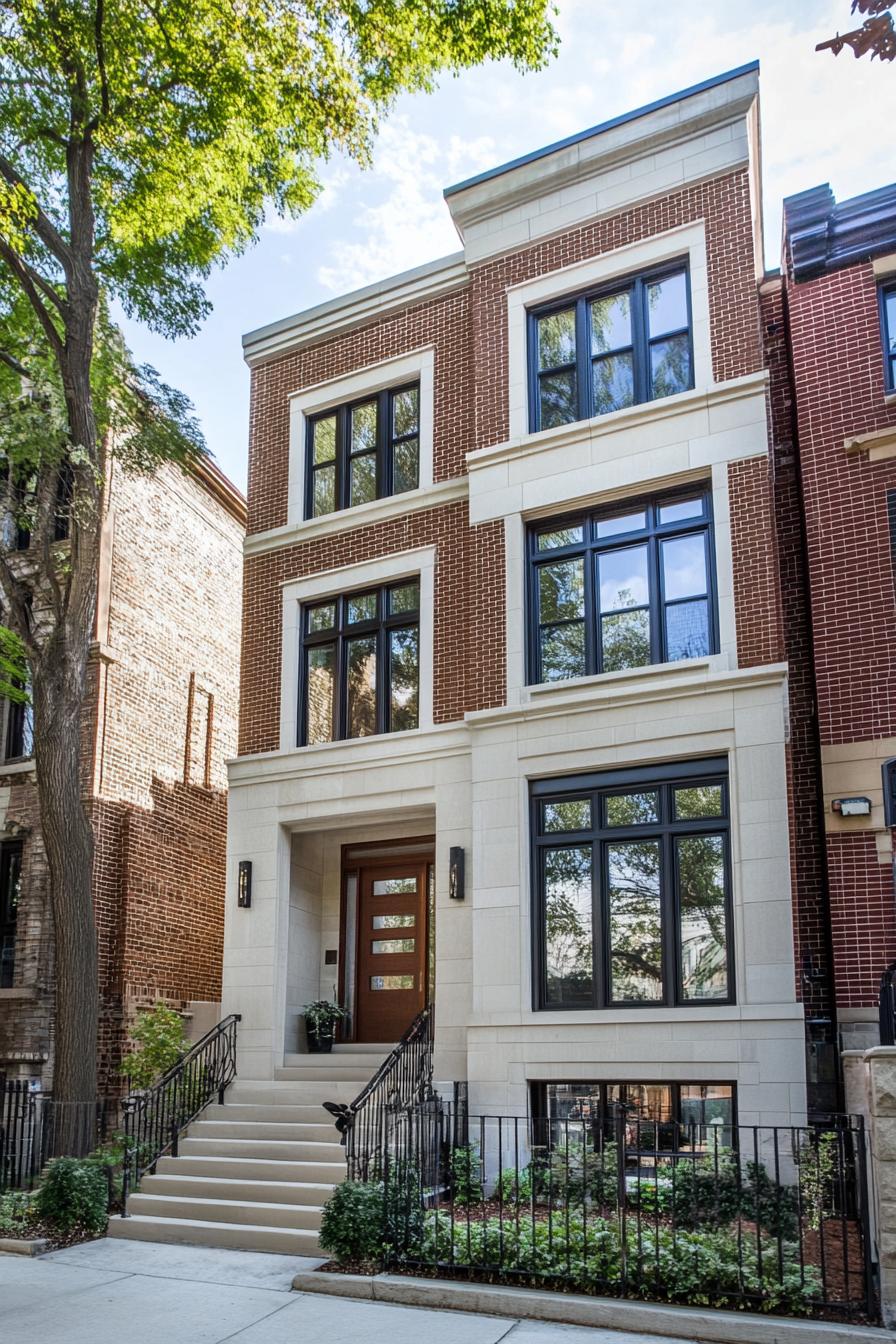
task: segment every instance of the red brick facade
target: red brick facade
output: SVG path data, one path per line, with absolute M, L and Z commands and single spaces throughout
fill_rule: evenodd
M 114 1093 L 125 1031 L 134 1011 L 161 998 L 177 1006 L 220 998 L 226 841 L 226 761 L 236 747 L 241 550 L 244 517 L 239 496 L 212 471 L 195 479 L 170 466 L 151 478 L 112 475 L 107 496 L 107 554 L 101 565 L 97 639 L 91 660 L 84 737 L 85 799 L 95 831 L 94 891 L 100 960 L 101 1011 L 98 1082 L 100 1093 Z M 17 927 L 13 990 L 0 990 L 0 1074 L 40 1076 L 45 1087 L 52 1085 L 53 979 L 51 922 L 33 772 L 0 766 L 0 789 L 10 786 L 5 808 L 0 791 L 0 835 L 24 837 L 24 865 Z

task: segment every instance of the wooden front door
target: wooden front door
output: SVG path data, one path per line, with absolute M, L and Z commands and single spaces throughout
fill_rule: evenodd
M 359 875 L 357 986 L 355 1036 L 358 1042 L 396 1042 L 425 1005 L 427 986 L 427 896 L 428 862 L 415 859 L 381 862 L 361 869 Z

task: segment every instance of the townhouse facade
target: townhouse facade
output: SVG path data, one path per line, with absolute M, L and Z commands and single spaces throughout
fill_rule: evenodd
M 445 193 L 463 251 L 260 329 L 244 339 L 252 386 L 239 756 L 231 765 L 223 1011 L 240 1013 L 239 1077 L 273 1081 L 305 1051 L 302 1006 L 324 996 L 347 1006 L 344 1042 L 392 1045 L 428 1001 L 434 1003 L 436 1079 L 467 1081 L 472 1114 L 596 1115 L 620 1100 L 647 1119 L 788 1124 L 829 1100 L 832 1028 L 802 954 L 824 940 L 823 859 L 815 810 L 814 739 L 801 710 L 813 698 L 809 632 L 801 597 L 804 568 L 782 283 L 763 277 L 757 66 L 746 66 L 453 187 Z
M 88 667 L 88 694 L 82 735 L 84 800 L 96 834 L 93 884 L 99 948 L 100 1010 L 97 1095 L 117 1096 L 124 1085 L 117 1068 L 135 1013 L 160 999 L 192 1016 L 194 1029 L 205 1030 L 218 1018 L 226 845 L 226 761 L 236 748 L 239 670 L 238 648 L 245 499 L 210 461 L 186 472 L 169 463 L 150 476 L 125 474 L 113 460 L 107 480 L 95 634 Z M 0 1074 L 52 1091 L 54 1022 L 53 937 L 32 750 L 33 733 L 27 708 L 3 704 L 0 772 Z
M 893 959 L 896 942 L 892 836 L 883 811 L 882 765 L 896 754 L 896 721 L 892 693 L 894 671 L 896 492 L 896 188 L 890 186 L 838 203 L 827 184 L 788 198 L 784 204 L 783 281 L 794 388 L 793 416 L 801 471 L 819 739 L 819 808 L 824 836 L 829 908 L 828 953 L 817 970 L 844 1049 L 860 1049 L 879 1044 L 878 1001 L 880 978 Z

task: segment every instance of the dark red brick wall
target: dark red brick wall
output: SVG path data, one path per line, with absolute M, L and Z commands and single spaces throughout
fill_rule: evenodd
M 729 491 L 738 657 L 740 667 L 758 666 L 781 661 L 784 656 L 783 632 L 781 615 L 776 533 L 770 465 L 768 458 L 759 457 L 729 464 Z
M 896 462 L 870 463 L 866 453 L 846 454 L 844 439 L 896 425 L 896 406 L 885 401 L 876 283 L 870 261 L 802 282 L 787 282 L 787 301 L 807 539 L 819 735 L 822 746 L 896 736 L 896 660 L 893 653 L 896 628 L 896 602 L 887 510 L 887 491 L 896 488 Z M 878 860 L 873 833 L 828 833 L 827 854 L 836 998 L 839 1007 L 874 1009 L 880 972 L 896 955 L 896 921 L 890 864 Z

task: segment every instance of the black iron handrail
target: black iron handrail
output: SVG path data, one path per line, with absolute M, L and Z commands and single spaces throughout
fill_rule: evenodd
M 880 977 L 879 1005 L 880 1044 L 884 1046 L 893 1046 L 896 1042 L 896 985 L 893 980 L 896 976 L 896 962 L 892 962 L 885 970 Z
M 332 1115 L 346 1152 L 349 1179 L 367 1180 L 377 1170 L 383 1152 L 388 1145 L 388 1120 L 390 1112 L 411 1107 L 432 1098 L 433 1004 L 428 1004 L 417 1016 L 356 1098 L 349 1105 L 326 1101 L 323 1106 Z
M 127 1200 L 131 1190 L 147 1171 L 153 1171 L 160 1157 L 168 1153 L 177 1157 L 179 1136 L 216 1094 L 219 1104 L 223 1104 L 225 1090 L 236 1075 L 236 1036 L 241 1014 L 231 1014 L 215 1026 L 190 1048 L 174 1066 L 149 1088 L 131 1092 L 122 1102 L 124 1122 L 124 1154 L 122 1186 L 122 1215 L 127 1217 Z

